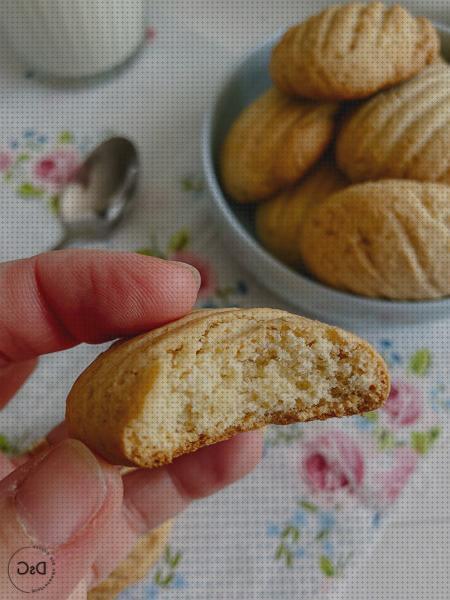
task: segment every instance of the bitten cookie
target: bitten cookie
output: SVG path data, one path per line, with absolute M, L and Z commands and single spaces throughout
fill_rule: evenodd
M 425 17 L 414 17 L 405 9 L 397 5 L 389 8 L 379 1 L 368 4 L 355 2 L 342 6 L 332 6 L 288 30 L 273 50 L 270 67 L 271 77 L 276 86 L 285 93 L 320 100 L 347 100 L 365 98 L 382 89 L 410 78 L 438 57 L 440 48 L 439 37 L 431 23 Z
M 152 567 L 159 558 L 163 551 L 170 533 L 172 526 L 172 521 L 168 521 L 150 533 L 143 536 L 136 544 L 127 557 L 104 581 L 94 588 L 89 591 L 87 596 L 88 600 L 113 600 L 123 590 L 127 587 L 145 578 Z
M 424 183 L 406 180 L 384 180 L 354 185 L 332 195 L 316 208 L 311 208 L 306 217 L 300 241 L 303 261 L 313 275 L 326 284 L 339 289 L 370 297 L 380 297 L 399 300 L 422 300 L 442 297 L 450 294 L 450 187 L 443 184 Z
M 76 381 L 68 397 L 66 415 L 70 433 L 113 463 L 155 467 L 171 462 L 175 457 L 228 438 L 239 432 L 258 428 L 270 423 L 284 424 L 353 414 L 378 408 L 389 393 L 389 377 L 383 360 L 367 343 L 342 330 L 278 310 L 256 308 L 252 309 L 218 309 L 195 311 L 188 316 L 161 328 L 115 345 L 96 359 Z
M 297 100 L 289 98 L 277 90 L 272 88 L 247 107 L 240 115 L 231 128 L 222 147 L 220 162 L 221 181 L 226 192 L 237 202 L 254 202 L 267 198 L 287 186 L 296 183 L 313 164 L 317 161 L 331 141 L 334 130 L 334 116 L 338 107 L 335 103 L 318 103 L 306 100 Z
M 428 67 L 413 79 L 397 87 L 379 94 L 357 109 L 344 124 L 337 139 L 336 154 L 338 164 L 353 182 L 391 177 L 443 182 L 450 184 L 450 65 L 440 62 Z
M 330 159 L 321 162 L 295 186 L 284 191 L 267 201 L 258 205 L 256 212 L 256 230 L 259 238 L 267 249 L 275 256 L 285 263 L 294 267 L 301 267 L 301 258 L 299 240 L 305 214 L 309 207 L 317 204 L 328 196 L 349 184 L 347 179 L 336 167 Z

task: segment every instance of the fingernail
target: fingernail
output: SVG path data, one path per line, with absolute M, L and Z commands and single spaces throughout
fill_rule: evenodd
M 15 501 L 18 517 L 27 535 L 36 542 L 46 547 L 56 547 L 67 542 L 92 519 L 104 503 L 107 493 L 107 483 L 101 468 L 94 456 L 81 442 L 69 439 L 60 443 L 45 456 L 20 484 L 15 497 Z
M 199 290 L 201 283 L 201 277 L 200 273 L 197 268 L 196 268 L 192 265 L 191 264 L 179 261 L 170 261 L 178 265 L 182 265 L 185 268 L 189 269 L 192 275 L 196 285 Z

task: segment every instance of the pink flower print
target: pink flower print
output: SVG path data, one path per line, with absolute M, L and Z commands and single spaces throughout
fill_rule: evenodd
M 422 399 L 420 391 L 413 386 L 407 383 L 398 382 L 392 384 L 391 391 L 387 401 L 384 405 L 382 410 L 386 413 L 390 424 L 402 427 L 412 425 L 418 420 L 421 415 L 422 403 Z
M 77 152 L 72 149 L 58 149 L 36 162 L 34 169 L 35 175 L 39 180 L 49 184 L 56 188 L 68 182 L 75 174 L 80 164 L 80 158 Z
M 12 165 L 14 161 L 14 160 L 12 156 L 9 152 L 5 151 L 1 151 L 0 154 L 0 172 L 3 172 L 8 170 Z
M 351 437 L 335 429 L 321 435 L 310 441 L 305 443 L 306 451 L 302 459 L 301 468 L 304 478 L 311 489 L 315 492 L 321 492 L 330 493 L 344 490 L 354 494 L 362 484 L 364 476 L 364 460 L 362 452 Z
M 374 483 L 376 488 L 373 492 L 373 499 L 378 504 L 388 504 L 394 502 L 398 497 L 407 483 L 410 477 L 415 470 L 417 465 L 418 459 L 417 453 L 409 448 L 405 447 L 396 449 L 393 456 L 393 464 L 392 468 L 375 474 Z
M 214 295 L 217 286 L 216 279 L 213 269 L 205 260 L 190 252 L 178 251 L 170 256 L 170 259 L 191 264 L 198 270 L 201 276 L 201 284 L 198 295 L 203 298 Z
M 156 35 L 156 31 L 154 27 L 150 26 L 148 26 L 145 31 L 145 37 L 147 41 L 147 43 L 150 43 L 155 39 Z

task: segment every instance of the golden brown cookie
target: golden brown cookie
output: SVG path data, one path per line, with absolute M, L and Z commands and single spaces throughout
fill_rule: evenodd
M 113 600 L 123 590 L 127 587 L 132 585 L 145 578 L 152 567 L 160 557 L 166 545 L 172 526 L 172 521 L 168 521 L 157 529 L 141 537 L 125 560 L 101 583 L 88 592 L 88 600 Z
M 353 414 L 377 408 L 384 402 L 389 391 L 389 377 L 383 360 L 367 343 L 342 330 L 279 310 L 257 308 L 253 309 L 215 309 L 197 311 L 169 325 L 114 346 L 98 357 L 76 381 L 68 397 L 66 416 L 71 434 L 114 463 L 154 467 L 170 462 L 176 457 L 230 437 L 239 432 L 258 428 L 270 423 L 284 424 Z
M 440 45 L 438 34 L 430 22 L 425 17 L 414 17 L 405 9 L 397 5 L 388 8 L 382 2 L 362 3 L 356 2 L 351 4 L 331 6 L 320 13 L 289 29 L 273 50 L 270 66 L 271 77 L 277 87 L 285 93 L 320 100 L 347 100 L 365 98 L 382 89 L 410 78 L 439 56 Z
M 296 183 L 313 164 L 317 161 L 331 141 L 334 129 L 334 116 L 338 107 L 335 103 L 319 103 L 306 100 L 297 100 L 289 98 L 277 90 L 272 88 L 247 107 L 239 116 L 228 133 L 222 148 L 220 163 L 221 181 L 226 192 L 237 202 L 254 202 L 267 198 L 287 186 Z
M 337 139 L 336 154 L 338 164 L 353 182 L 382 178 L 402 178 L 450 183 L 450 65 L 441 62 L 430 66 L 413 79 L 390 90 L 381 93 L 362 105 L 354 112 L 343 126 Z
M 280 260 L 293 267 L 300 267 L 302 262 L 299 243 L 300 233 L 306 211 L 310 207 L 323 200 L 328 196 L 349 184 L 345 176 L 339 171 L 331 160 L 327 159 L 322 161 L 317 165 L 295 186 L 280 193 L 273 198 L 258 205 L 256 212 L 256 230 L 259 238 L 267 249 Z
M 309 210 L 302 231 L 301 246 L 303 261 L 312 274 L 324 283 L 336 288 L 365 296 L 404 300 L 419 300 L 443 297 L 450 293 L 450 187 L 444 184 L 427 183 L 405 180 L 383 180 L 376 182 L 356 184 L 332 195 L 317 207 Z

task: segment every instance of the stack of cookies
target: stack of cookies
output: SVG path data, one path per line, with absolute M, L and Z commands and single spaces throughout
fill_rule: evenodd
M 223 144 L 220 163 L 222 188 L 237 203 L 256 203 L 256 232 L 267 249 L 286 264 L 305 271 L 329 286 L 364 296 L 402 300 L 424 300 L 450 295 L 450 66 L 441 57 L 438 33 L 426 18 L 414 16 L 400 6 L 385 7 L 381 2 L 335 5 L 289 29 L 274 47 L 269 67 L 274 86 L 248 106 L 235 121 Z

